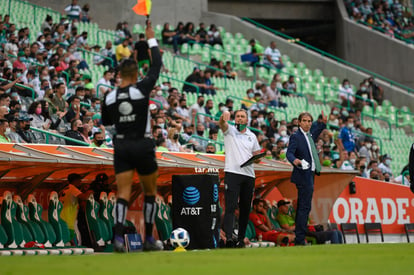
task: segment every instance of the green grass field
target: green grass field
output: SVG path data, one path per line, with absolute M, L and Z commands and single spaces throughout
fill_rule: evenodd
M 130 254 L 99 254 L 87 256 L 44 256 L 0 257 L 0 274 L 70 274 L 74 275 L 87 274 L 181 274 L 281 274 L 393 274 L 414 274 L 414 244 L 360 244 L 358 245 L 326 245 L 299 247 L 288 247 L 245 249 L 224 249 L 207 251 L 169 252 L 138 253 Z

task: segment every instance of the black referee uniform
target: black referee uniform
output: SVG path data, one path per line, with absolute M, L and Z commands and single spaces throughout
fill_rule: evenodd
M 152 58 L 152 64 L 146 76 L 143 80 L 136 83 L 122 88 L 117 88 L 106 94 L 102 106 L 102 121 L 104 125 L 115 125 L 116 133 L 113 140 L 114 148 L 114 167 L 116 175 L 125 172 L 135 170 L 141 175 L 151 175 L 157 171 L 157 165 L 155 153 L 155 143 L 150 137 L 151 131 L 149 107 L 149 96 L 159 76 L 161 65 L 161 57 L 159 49 L 155 39 L 152 38 L 148 41 L 151 48 Z M 146 237 L 143 249 L 146 251 L 157 250 L 152 232 L 155 216 L 156 205 L 155 204 L 155 196 L 151 195 L 145 195 L 144 200 L 144 214 L 146 233 Z M 124 198 L 118 197 L 115 207 L 116 213 L 116 218 L 114 232 L 114 250 L 120 252 L 124 252 L 123 229 L 127 213 L 128 203 L 128 198 Z M 121 63 L 121 77 L 123 67 Z

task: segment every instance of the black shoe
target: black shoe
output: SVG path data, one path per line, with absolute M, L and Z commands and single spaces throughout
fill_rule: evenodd
M 243 240 L 239 240 L 235 245 L 236 248 L 245 248 L 245 244 Z
M 289 238 L 288 237 L 284 237 L 281 241 L 281 245 L 284 246 L 288 246 L 289 244 Z
M 159 251 L 163 250 L 163 245 L 161 243 L 159 244 L 153 239 L 155 238 L 150 238 L 146 240 L 143 245 L 143 251 Z
M 234 248 L 235 246 L 235 241 L 232 239 L 228 239 L 226 242 L 226 248 Z
M 126 251 L 125 244 L 123 238 L 120 236 L 116 236 L 114 237 L 113 248 L 114 252 L 119 253 L 125 253 Z

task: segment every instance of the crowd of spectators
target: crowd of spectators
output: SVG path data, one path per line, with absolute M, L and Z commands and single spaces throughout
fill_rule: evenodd
M 400 0 L 344 0 L 349 16 L 356 21 L 362 21 L 372 26 L 381 28 L 384 33 L 390 37 L 394 37 L 397 35 L 401 38 L 413 41 L 414 33 L 414 22 L 412 14 L 408 10 L 408 1 Z
M 36 129 L 64 135 L 71 138 L 65 144 L 78 145 L 78 140 L 84 145 L 99 147 L 111 147 L 113 129 L 103 127 L 100 118 L 100 104 L 104 94 L 121 84 L 116 64 L 126 58 L 133 58 L 138 62 L 143 78 L 151 61 L 144 35 L 140 34 L 135 46 L 126 22 L 119 23 L 116 32 L 120 40 L 115 42 L 115 52 L 111 41 L 107 41 L 104 49 L 88 45 L 88 33 L 77 34 L 77 19 L 56 22 L 49 16 L 45 19 L 40 33 L 32 34 L 28 28 L 16 29 L 9 16 L 0 17 L 0 70 L 2 79 L 0 83 L 0 135 L 3 142 L 39 143 L 44 142 L 44 137 Z M 183 88 L 173 87 L 169 81 L 155 86 L 150 95 L 154 100 L 150 102 L 152 136 L 159 151 L 222 153 L 224 149 L 218 139 L 219 134 L 217 122 L 223 111 L 234 112 L 233 99 L 229 98 L 215 106 L 212 100 L 206 100 L 205 95 L 215 95 L 218 91 L 210 77 L 237 77 L 230 62 L 226 63 L 212 59 L 210 65 L 204 70 L 196 68 L 187 78 Z M 348 80 L 344 80 L 340 92 L 343 108 L 333 107 L 329 116 L 330 129 L 323 132 L 317 144 L 320 154 L 320 161 L 325 166 L 359 171 L 362 176 L 384 180 L 395 181 L 399 174 L 389 168 L 392 158 L 386 154 L 381 155 L 379 146 L 372 137 L 372 129 L 361 126 L 360 111 L 363 104 L 381 104 L 383 92 L 371 77 L 361 83 L 355 96 Z M 286 162 L 286 150 L 290 135 L 299 129 L 297 118 L 288 121 L 283 120 L 273 111 L 273 107 L 289 108 L 281 96 L 295 96 L 297 86 L 293 76 L 283 83 L 279 74 L 275 74 L 270 84 L 257 81 L 252 89 L 248 89 L 240 105 L 248 112 L 250 129 L 255 132 L 267 158 Z M 201 22 L 197 33 L 192 23 L 178 25 L 176 31 L 170 31 L 167 23 L 162 34 L 164 43 L 180 44 L 190 40 L 202 43 L 218 44 L 222 43 L 214 24 L 207 31 Z M 275 45 L 273 41 L 261 56 L 277 68 L 284 66 Z M 89 66 L 107 65 L 107 69 L 97 83 L 92 83 L 88 73 Z M 185 92 L 196 92 L 196 86 L 199 90 L 198 101 L 189 107 Z M 89 64 L 82 58 L 81 49 L 94 51 L 93 64 Z M 36 35 L 36 42 L 29 43 L 28 35 Z M 257 51 L 253 40 L 251 44 L 253 53 Z M 349 98 L 352 103 L 351 107 L 346 104 Z

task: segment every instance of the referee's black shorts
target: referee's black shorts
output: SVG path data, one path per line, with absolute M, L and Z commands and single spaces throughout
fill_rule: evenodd
M 133 139 L 118 139 L 114 138 L 114 168 L 116 174 L 131 170 L 136 169 L 139 175 L 147 175 L 151 174 L 156 171 L 158 167 L 157 165 L 155 153 L 155 144 L 153 140 L 149 138 Z

